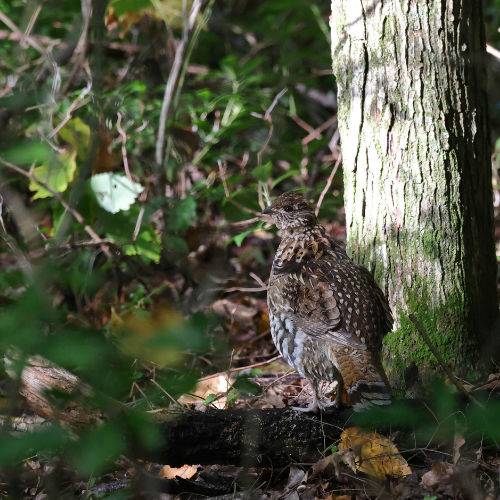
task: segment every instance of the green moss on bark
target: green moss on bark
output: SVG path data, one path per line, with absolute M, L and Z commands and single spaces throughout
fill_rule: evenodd
M 425 297 L 425 291 L 429 284 L 414 287 L 408 294 L 407 303 L 407 310 L 413 313 L 421 323 L 433 345 L 438 351 L 446 364 L 455 368 L 459 367 L 460 375 L 468 376 L 475 375 L 476 369 L 477 353 L 474 348 L 474 342 L 465 334 L 464 327 L 465 304 L 463 295 L 457 294 L 448 298 L 446 302 L 435 307 L 430 306 L 429 297 Z M 397 309 L 396 313 L 400 325 L 398 329 L 386 335 L 384 339 L 384 363 L 390 379 L 394 381 L 401 381 L 405 370 L 413 361 L 419 368 L 421 378 L 426 381 L 441 369 L 437 360 L 403 309 Z

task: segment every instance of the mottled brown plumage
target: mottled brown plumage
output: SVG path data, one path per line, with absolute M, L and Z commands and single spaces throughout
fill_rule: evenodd
M 356 411 L 375 404 L 390 404 L 391 391 L 379 357 L 383 335 L 392 329 L 392 316 L 386 299 L 368 270 L 352 261 L 340 246 L 331 240 L 317 220 L 313 210 L 298 192 L 289 192 L 280 196 L 263 212 L 264 217 L 276 224 L 281 231 L 282 239 L 274 259 L 268 287 L 268 303 L 272 337 L 278 349 L 286 361 L 311 383 L 313 391 L 313 399 L 309 407 L 301 410 L 312 411 L 341 403 L 342 389 L 346 391 L 350 403 Z M 324 387 L 337 381 L 336 397 L 334 402 L 322 400 Z

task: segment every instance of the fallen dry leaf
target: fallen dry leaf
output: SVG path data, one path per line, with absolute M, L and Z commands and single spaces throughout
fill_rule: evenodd
M 291 464 L 289 472 L 289 477 L 287 483 L 285 487 L 285 491 L 288 492 L 296 488 L 300 484 L 307 481 L 307 473 L 303 470 Z
M 182 467 L 176 468 L 166 465 L 161 468 L 158 474 L 160 478 L 170 479 L 174 479 L 176 476 L 181 477 L 185 479 L 190 479 L 195 475 L 197 471 L 197 467 L 192 465 L 183 465 Z
M 216 374 L 216 375 L 202 379 L 198 382 L 194 390 L 189 394 L 181 396 L 178 401 L 184 404 L 199 404 L 212 394 L 217 395 L 221 393 L 227 393 L 230 387 L 231 382 L 225 374 Z M 224 409 L 226 402 L 226 397 L 221 397 L 213 400 L 210 404 L 219 409 Z
M 446 481 L 450 479 L 454 472 L 454 467 L 450 464 L 443 462 L 434 462 L 430 471 L 426 472 L 422 477 L 421 483 L 424 487 L 431 488 L 437 485 L 442 485 Z
M 313 478 L 318 474 L 326 470 L 331 466 L 334 468 L 336 478 L 340 478 L 340 465 L 342 464 L 346 465 L 356 474 L 356 458 L 353 450 L 347 449 L 346 450 L 340 451 L 321 459 L 312 466 L 311 474 L 309 475 L 309 479 Z
M 249 325 L 253 324 L 253 318 L 258 312 L 256 308 L 247 306 L 225 299 L 221 299 L 214 302 L 212 305 L 214 312 L 219 315 L 227 318 L 232 321 L 236 321 L 242 325 Z
M 454 437 L 453 452 L 453 465 L 456 465 L 460 457 L 460 448 L 465 444 L 465 440 L 463 436 L 459 433 L 455 433 Z
M 402 457 L 394 444 L 386 437 L 375 432 L 367 431 L 354 427 L 345 430 L 341 435 L 341 441 L 339 444 L 339 451 L 353 450 L 356 456 L 356 469 L 378 479 L 384 479 L 388 476 L 393 477 L 403 477 L 408 475 L 412 472 L 406 460 Z

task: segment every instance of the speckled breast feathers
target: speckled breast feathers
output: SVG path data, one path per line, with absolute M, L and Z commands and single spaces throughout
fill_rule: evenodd
M 265 212 L 282 231 L 282 239 L 274 259 L 268 289 L 268 301 L 273 340 L 286 361 L 311 383 L 313 390 L 313 406 L 325 407 L 329 404 L 320 401 L 321 395 L 317 392 L 322 382 L 338 382 L 338 391 L 344 386 L 351 404 L 357 409 L 374 404 L 387 404 L 390 400 L 390 389 L 379 359 L 379 353 L 383 336 L 392 328 L 392 318 L 388 304 L 382 292 L 366 269 L 352 261 L 339 245 L 326 236 L 324 228 L 318 224 L 313 212 L 302 196 L 296 193 L 287 193 L 279 197 Z M 340 402 L 339 391 L 333 405 Z

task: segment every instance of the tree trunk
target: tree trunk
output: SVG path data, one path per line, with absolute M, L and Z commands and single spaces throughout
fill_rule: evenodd
M 497 313 L 496 264 L 494 248 L 490 152 L 487 114 L 484 29 L 480 2 L 468 0 L 333 0 L 331 24 L 333 69 L 338 87 L 339 128 L 342 141 L 348 249 L 357 260 L 373 270 L 377 280 L 387 292 L 396 320 L 395 329 L 384 341 L 388 373 L 393 380 L 400 380 L 402 372 L 413 361 L 428 374 L 435 363 L 433 356 L 419 337 L 407 316 L 413 312 L 423 324 L 445 361 L 460 372 L 476 370 L 480 346 Z

